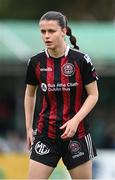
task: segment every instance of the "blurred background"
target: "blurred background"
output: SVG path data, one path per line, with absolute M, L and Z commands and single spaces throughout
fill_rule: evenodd
M 74 35 L 77 37 L 77 41 L 81 51 L 89 54 L 97 71 L 99 78 L 98 84 L 99 88 L 100 98 L 98 103 L 92 113 L 92 122 L 91 126 L 92 136 L 94 137 L 95 143 L 98 149 L 98 157 L 94 160 L 93 167 L 93 177 L 96 179 L 106 178 L 115 179 L 115 111 L 115 96 L 114 98 L 115 90 L 115 0 L 70 0 L 61 0 L 56 1 L 52 0 L 22 0 L 24 1 L 16 0 L 0 0 L 0 179 L 13 178 L 27 178 L 28 160 L 28 153 L 26 150 L 26 145 L 25 141 L 26 137 L 24 118 L 24 110 L 23 103 L 25 87 L 25 78 L 27 63 L 29 58 L 37 53 L 45 47 L 41 39 L 38 23 L 39 23 L 39 18 L 45 13 L 50 10 L 54 10 L 59 11 L 66 15 L 68 19 Z M 51 177 L 51 179 L 64 179 L 70 178 L 66 170 L 61 161 L 60 161 L 57 168 Z

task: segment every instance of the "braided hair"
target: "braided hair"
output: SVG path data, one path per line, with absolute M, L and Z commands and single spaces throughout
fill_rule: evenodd
M 75 36 L 73 36 L 72 31 L 70 27 L 68 25 L 67 17 L 62 14 L 62 13 L 55 11 L 49 11 L 43 15 L 40 19 L 40 21 L 45 20 L 56 20 L 61 28 L 66 28 L 67 30 L 66 35 L 69 36 L 69 39 L 71 43 L 74 47 L 75 49 L 79 49 L 79 46 L 77 44 L 77 40 Z
M 79 46 L 75 43 L 77 43 L 76 37 L 72 35 L 72 32 L 70 27 L 68 26 L 66 27 L 67 29 L 66 35 L 71 37 L 69 38 L 71 43 L 74 47 L 75 49 L 79 49 Z

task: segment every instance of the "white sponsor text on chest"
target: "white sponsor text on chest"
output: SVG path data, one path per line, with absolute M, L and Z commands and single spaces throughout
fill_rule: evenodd
M 69 82 L 67 83 L 62 83 L 52 84 L 48 83 L 48 87 L 73 87 L 78 85 L 78 83 L 76 82 L 73 83 Z
M 48 83 L 47 85 L 48 87 L 48 91 L 62 91 L 60 90 L 66 91 L 70 91 L 71 86 L 72 87 L 75 87 L 79 84 L 77 82 L 73 83 L 68 83 L 70 82 L 66 83 L 62 83 L 52 84 Z

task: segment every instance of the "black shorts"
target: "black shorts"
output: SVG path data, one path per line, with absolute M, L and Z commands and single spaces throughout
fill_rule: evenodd
M 76 135 L 70 139 L 68 140 L 62 140 L 61 138 L 57 138 L 56 140 L 51 139 L 47 137 L 43 137 L 43 136 L 38 134 L 38 131 L 34 136 L 34 142 L 31 148 L 30 160 L 31 159 L 32 159 L 36 161 L 52 167 L 56 167 L 59 160 L 60 160 L 61 157 L 63 161 L 68 170 L 69 170 L 78 166 L 82 164 L 96 156 L 96 150 L 94 145 L 90 134 L 88 134 L 84 137 L 80 139 L 78 139 Z

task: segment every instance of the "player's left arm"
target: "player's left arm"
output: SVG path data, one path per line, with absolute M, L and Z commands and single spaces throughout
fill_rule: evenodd
M 77 130 L 79 124 L 88 114 L 93 108 L 96 104 L 98 100 L 98 95 L 99 97 L 98 92 L 97 81 L 94 81 L 86 85 L 85 86 L 87 93 L 87 97 L 81 108 L 76 115 L 62 126 L 61 127 L 60 129 L 65 129 L 64 133 L 61 136 L 62 139 L 71 138 L 73 135 L 74 137 L 74 135 Z
M 81 108 L 77 114 L 76 115 L 77 119 L 79 119 L 79 122 L 86 117 L 89 112 L 93 109 L 96 104 L 98 100 L 99 94 L 98 92 L 97 81 L 94 81 L 86 85 L 85 86 L 87 94 L 87 97 Z

